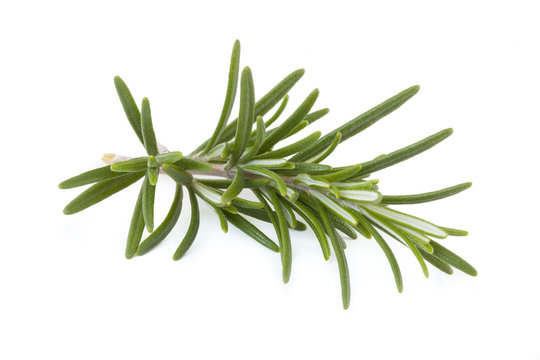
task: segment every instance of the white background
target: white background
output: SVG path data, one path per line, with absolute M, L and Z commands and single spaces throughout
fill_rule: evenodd
M 534 1 L 454 1 L 445 6 L 433 1 L 364 2 L 266 1 L 139 2 L 135 1 L 2 1 L 0 5 L 0 98 L 2 138 L 0 289 L 0 359 L 332 359 L 540 359 L 539 339 L 538 202 L 538 132 L 540 91 L 538 10 Z M 237 37 L 242 43 L 241 63 L 252 68 L 259 97 L 290 71 L 304 66 L 307 73 L 291 94 L 291 104 L 298 104 L 315 86 L 322 90 L 316 108 L 330 107 L 331 113 L 312 128 L 328 131 L 411 85 L 420 84 L 423 89 L 403 107 L 342 146 L 326 162 L 341 165 L 361 162 L 418 140 L 447 127 L 454 127 L 454 135 L 428 152 L 376 175 L 385 194 L 429 191 L 467 181 L 475 183 L 469 191 L 435 203 L 411 206 L 405 209 L 441 225 L 469 229 L 469 237 L 444 239 L 443 243 L 476 266 L 480 275 L 474 279 L 458 272 L 449 277 L 432 268 L 430 280 L 425 279 L 411 253 L 391 242 L 403 272 L 405 292 L 398 295 L 387 260 L 373 241 L 361 239 L 347 242 L 353 295 L 349 311 L 342 310 L 336 259 L 325 262 L 311 232 L 293 234 L 293 270 L 290 284 L 282 285 L 279 257 L 232 228 L 223 236 L 214 214 L 204 206 L 200 235 L 186 257 L 177 263 L 170 259 L 186 228 L 190 208 L 185 202 L 183 218 L 167 240 L 147 256 L 127 261 L 123 256 L 125 238 L 138 189 L 133 187 L 80 214 L 64 217 L 62 209 L 80 190 L 57 190 L 59 181 L 99 165 L 102 152 L 136 155 L 144 153 L 124 116 L 112 82 L 114 74 L 122 75 L 139 102 L 144 95 L 150 98 L 158 141 L 187 154 L 212 132 L 222 107 L 231 46 Z M 172 181 L 162 178 L 157 196 L 157 217 L 165 215 L 173 189 Z M 270 234 L 271 226 L 261 225 Z

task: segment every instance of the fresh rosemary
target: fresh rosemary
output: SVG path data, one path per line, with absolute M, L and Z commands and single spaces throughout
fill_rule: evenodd
M 109 165 L 83 173 L 60 183 L 59 188 L 65 189 L 94 184 L 65 206 L 64 214 L 76 214 L 142 179 L 142 184 L 135 206 L 128 234 L 125 255 L 128 259 L 149 252 L 167 237 L 179 219 L 182 207 L 183 189 L 187 190 L 191 206 L 191 219 L 186 234 L 173 256 L 176 261 L 184 256 L 196 238 L 200 222 L 199 199 L 218 214 L 222 230 L 226 232 L 230 223 L 272 251 L 281 253 L 283 282 L 288 283 L 291 274 L 292 262 L 291 229 L 302 231 L 309 228 L 314 232 L 326 261 L 331 257 L 331 248 L 338 262 L 344 309 L 348 308 L 350 301 L 350 283 L 345 251 L 346 244 L 341 234 L 354 239 L 360 234 L 366 238 L 374 238 L 389 261 L 399 293 L 403 287 L 400 269 L 391 248 L 380 233 L 385 233 L 410 249 L 427 277 L 426 261 L 445 273 L 452 274 L 454 268 L 473 276 L 478 273 L 471 265 L 432 239 L 467 235 L 466 231 L 437 226 L 427 221 L 393 209 L 387 205 L 414 204 L 441 199 L 458 193 L 470 187 L 470 182 L 423 194 L 385 196 L 380 193 L 375 179 L 369 179 L 370 174 L 405 160 L 434 146 L 452 134 L 452 129 L 446 129 L 406 147 L 358 164 L 342 167 L 333 167 L 320 163 L 334 151 L 339 144 L 357 134 L 402 105 L 419 91 L 418 85 L 408 88 L 322 137 L 319 130 L 289 145 L 278 147 L 279 143 L 326 115 L 329 109 L 311 111 L 319 94 L 317 88 L 278 126 L 271 127 L 280 117 L 288 103 L 288 92 L 303 75 L 305 70 L 294 71 L 256 102 L 251 69 L 245 66 L 240 74 L 240 43 L 236 41 L 233 48 L 224 105 L 214 134 L 187 157 L 176 151 L 170 152 L 156 141 L 148 98 L 143 98 L 140 110 L 123 80 L 115 76 L 114 83 L 126 115 L 135 133 L 145 148 L 148 156 L 130 159 L 107 154 L 103 158 Z M 176 191 L 169 211 L 164 220 L 154 229 L 154 195 L 160 173 L 168 175 L 176 182 Z M 249 218 L 270 222 L 276 232 L 277 244 L 254 225 Z M 240 81 L 239 118 L 229 122 L 237 90 Z M 252 201 L 240 196 L 243 190 L 250 190 L 258 201 Z M 277 111 L 265 121 L 264 116 L 279 103 Z M 145 227 L 150 234 L 142 241 Z

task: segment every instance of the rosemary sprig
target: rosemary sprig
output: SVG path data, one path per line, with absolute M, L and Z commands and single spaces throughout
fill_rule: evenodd
M 316 89 L 279 125 L 272 127 L 281 117 L 289 101 L 288 92 L 304 74 L 303 69 L 292 72 L 256 102 L 252 73 L 249 67 L 244 67 L 240 75 L 240 43 L 235 41 L 232 52 L 226 95 L 221 113 L 212 136 L 186 157 L 177 151 L 164 151 L 157 141 L 153 126 L 149 100 L 143 97 L 140 111 L 126 83 L 118 76 L 114 78 L 115 87 L 129 122 L 145 149 L 147 156 L 132 159 L 108 154 L 104 158 L 110 165 L 85 172 L 62 182 L 58 187 L 66 189 L 93 184 L 65 207 L 64 214 L 74 214 L 91 206 L 144 178 L 134 209 L 128 234 L 125 255 L 127 259 L 149 252 L 168 236 L 181 216 L 183 189 L 187 189 L 191 206 L 189 226 L 172 259 L 178 260 L 185 256 L 196 239 L 200 223 L 199 200 L 216 212 L 222 231 L 227 232 L 229 223 L 272 251 L 280 253 L 283 282 L 288 282 L 292 273 L 293 255 L 290 230 L 312 230 L 319 243 L 325 260 L 330 259 L 332 249 L 337 261 L 341 281 L 343 308 L 348 308 L 350 301 L 350 276 L 345 255 L 346 241 L 340 234 L 352 239 L 362 236 L 376 241 L 388 260 L 399 292 L 403 291 L 403 282 L 398 263 L 390 246 L 381 233 L 387 234 L 411 250 L 426 277 L 428 273 L 426 261 L 447 274 L 452 274 L 454 268 L 473 276 L 478 273 L 470 264 L 432 239 L 467 235 L 466 231 L 443 227 L 394 209 L 388 205 L 414 204 L 437 200 L 454 195 L 470 187 L 469 182 L 431 192 L 409 195 L 384 195 L 379 192 L 378 180 L 369 178 L 372 173 L 398 163 L 429 149 L 452 134 L 452 129 L 446 129 L 408 146 L 379 157 L 350 166 L 336 167 L 320 163 L 344 141 L 364 130 L 405 103 L 418 92 L 419 86 L 412 86 L 323 136 L 318 131 L 286 146 L 276 147 L 281 141 L 299 132 L 328 113 L 328 109 L 311 111 L 320 92 Z M 166 218 L 154 230 L 154 205 L 156 185 L 161 172 L 176 182 L 176 191 Z M 275 240 L 262 232 L 250 219 L 256 219 L 273 224 Z M 240 103 L 238 117 L 229 123 L 237 91 L 240 82 Z M 245 192 L 252 192 L 258 201 L 244 199 Z M 265 121 L 264 116 L 279 103 L 278 109 Z M 143 239 L 144 227 L 150 234 Z

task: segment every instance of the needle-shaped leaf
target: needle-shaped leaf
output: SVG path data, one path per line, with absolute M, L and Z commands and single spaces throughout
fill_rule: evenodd
M 320 137 L 321 133 L 320 131 L 316 131 L 310 135 L 296 142 L 282 148 L 259 155 L 254 158 L 259 159 L 265 159 L 280 158 L 284 158 L 293 154 L 310 145 L 316 141 Z
M 468 234 L 468 232 L 464 230 L 455 229 L 451 228 L 443 227 L 439 227 L 449 235 L 452 236 L 467 236 Z
M 330 166 L 321 164 L 301 163 L 294 163 L 295 168 L 291 169 L 279 169 L 279 173 L 285 175 L 296 175 L 301 173 L 312 174 L 322 174 L 332 169 Z
M 193 180 L 193 176 L 183 169 L 175 165 L 169 164 L 165 164 L 162 168 L 164 172 L 168 175 L 175 181 L 180 184 L 187 185 L 191 184 Z
M 339 189 L 340 198 L 357 202 L 379 202 L 382 196 L 378 191 L 364 190 L 343 190 Z
M 149 155 L 156 155 L 159 153 L 156 139 L 154 131 L 152 122 L 151 111 L 149 101 L 147 97 L 145 97 L 142 102 L 141 111 L 141 128 L 143 136 L 144 144 L 146 150 Z
M 381 204 L 414 204 L 427 202 L 442 199 L 456 194 L 469 188 L 473 184 L 470 182 L 461 184 L 435 191 L 418 194 L 410 195 L 384 195 L 381 201 Z
M 423 258 L 437 268 L 447 274 L 452 275 L 453 271 L 452 267 L 445 262 L 436 257 L 420 248 L 417 250 L 419 250 Z
M 311 177 L 307 174 L 303 173 L 294 177 L 293 182 L 296 183 L 300 182 L 308 186 L 308 187 L 322 189 L 326 189 L 330 188 L 330 183 L 323 179 Z
M 191 219 L 186 234 L 183 239 L 173 256 L 173 260 L 178 260 L 184 256 L 189 249 L 193 243 L 196 236 L 198 232 L 200 220 L 200 216 L 198 202 L 195 193 L 192 188 L 189 187 L 187 188 L 191 205 Z
M 277 158 L 273 159 L 268 159 L 252 160 L 243 165 L 248 166 L 255 166 L 274 169 L 277 168 L 294 168 L 294 164 L 293 163 L 289 163 L 286 159 L 280 158 Z
M 208 152 L 216 143 L 223 131 L 229 118 L 233 107 L 237 89 L 240 57 L 240 42 L 236 40 L 233 47 L 230 64 L 226 95 L 222 111 L 216 128 L 212 136 L 207 143 L 204 153 Z
M 63 211 L 67 216 L 81 211 L 130 186 L 138 180 L 144 175 L 144 172 L 138 172 L 136 173 L 129 173 L 119 177 L 98 182 L 83 192 L 68 204 L 66 206 Z
M 326 174 L 321 175 L 319 176 L 329 182 L 337 182 L 345 180 L 353 176 L 358 172 L 360 171 L 361 167 L 361 165 L 351 165 L 353 166 L 348 166 L 341 170 Z
M 440 238 L 445 238 L 449 235 L 444 231 L 440 229 L 440 228 L 425 220 L 391 209 L 387 207 L 374 204 L 362 204 L 361 206 L 369 211 L 391 220 L 399 224 L 419 231 L 432 236 Z
M 309 123 L 307 124 L 311 124 L 316 121 L 323 117 L 330 112 L 328 108 L 324 108 L 310 113 L 303 119 Z
M 265 123 L 265 127 L 267 128 L 275 122 L 283 112 L 285 109 L 288 103 L 289 97 L 288 95 L 285 95 L 282 100 L 281 103 L 276 111 Z
M 279 227 L 279 232 L 280 236 L 278 238 L 280 243 L 279 243 L 282 266 L 282 272 L 283 282 L 286 283 L 289 281 L 291 272 L 292 262 L 292 251 L 288 226 L 287 221 L 284 214 L 280 203 L 278 194 L 274 191 L 270 191 L 269 194 L 274 207 L 274 209 Z
M 401 274 L 399 266 L 395 257 L 391 249 L 387 243 L 384 239 L 378 232 L 369 222 L 363 223 L 368 226 L 368 230 L 372 235 L 375 239 L 385 254 L 389 262 L 394 275 L 395 282 L 399 293 L 403 292 L 403 283 Z
M 471 265 L 466 261 L 454 253 L 444 247 L 435 241 L 431 241 L 431 246 L 432 244 L 434 250 L 432 255 L 459 270 L 471 276 L 477 276 L 477 270 Z
M 340 132 L 338 132 L 335 137 L 333 141 L 328 147 L 307 160 L 306 161 L 306 162 L 313 163 L 319 163 L 323 160 L 327 158 L 336 148 L 339 144 L 342 136 Z
M 148 157 L 139 157 L 133 159 L 117 162 L 110 165 L 110 169 L 115 172 L 138 172 L 146 170 L 148 165 Z
M 334 228 L 329 219 L 326 209 L 319 201 L 316 201 L 317 210 L 319 215 L 322 219 L 331 244 L 337 259 L 340 277 L 342 296 L 342 301 L 344 309 L 348 309 L 350 302 L 350 282 L 348 266 L 343 247 L 340 243 Z
M 375 159 L 361 164 L 362 168 L 357 175 L 360 176 L 368 173 L 372 173 L 408 159 L 429 149 L 445 139 L 452 134 L 453 130 L 450 128 L 441 131 L 415 143 L 386 155 L 375 158 Z
M 272 133 L 268 135 L 263 143 L 259 152 L 263 153 L 269 150 L 293 129 L 298 123 L 302 121 L 309 112 L 316 100 L 319 94 L 318 89 L 314 89 L 308 96 L 300 106 L 295 110 L 293 114 L 288 118 L 277 128 Z
M 61 189 L 68 189 L 86 185 L 101 181 L 112 179 L 121 176 L 126 175 L 119 172 L 112 171 L 109 165 L 103 167 L 95 169 L 85 172 L 61 182 L 58 186 Z
M 256 132 L 255 137 L 256 135 L 255 141 L 246 154 L 241 157 L 240 163 L 245 163 L 249 161 L 256 155 L 260 148 L 265 138 L 265 126 L 262 117 L 258 116 L 256 120 Z
M 255 113 L 255 99 L 252 75 L 251 71 L 249 67 L 245 67 L 242 72 L 241 78 L 240 97 L 240 107 L 236 130 L 234 143 L 227 167 L 231 168 L 237 163 L 245 149 L 254 119 Z
M 240 194 L 240 192 L 244 189 L 245 183 L 245 177 L 241 169 L 237 169 L 233 182 L 231 184 L 227 189 L 223 195 L 221 201 L 223 203 L 228 203 Z
M 150 185 L 154 186 L 157 184 L 159 173 L 159 168 L 156 160 L 154 156 L 149 156 L 148 159 L 148 165 L 147 174 L 148 180 Z
M 261 209 L 263 206 L 260 202 L 256 202 L 245 199 L 239 197 L 235 197 L 237 198 L 232 199 L 231 204 L 237 207 L 252 209 Z
M 228 188 L 231 184 L 233 180 L 231 179 L 198 179 L 199 182 L 211 187 L 222 189 Z M 271 180 L 266 178 L 260 178 L 256 179 L 245 179 L 244 188 L 256 188 L 263 187 L 269 184 Z
M 379 181 L 376 179 L 371 179 L 373 180 L 361 181 L 356 181 L 338 182 L 334 182 L 333 185 L 339 190 L 364 190 L 373 189 L 373 186 Z
M 223 213 L 227 220 L 236 227 L 243 232 L 264 246 L 271 250 L 275 252 L 279 252 L 280 250 L 277 244 L 276 244 L 262 232 L 256 227 L 240 215 L 230 213 L 226 211 Z
M 125 257 L 130 260 L 135 254 L 138 246 L 141 240 L 145 225 L 144 222 L 142 210 L 143 184 L 139 193 L 132 217 L 128 234 L 125 252 Z
M 352 225 L 356 225 L 357 221 L 351 213 L 346 209 L 335 201 L 324 195 L 318 191 L 313 190 L 309 192 L 313 197 L 317 199 L 327 207 L 331 211 L 338 216 L 347 222 Z
M 144 141 L 141 129 L 141 114 L 135 101 L 130 91 L 125 83 L 119 76 L 115 76 L 114 81 L 117 93 L 122 104 L 125 113 L 132 127 L 140 141 L 144 146 Z
M 223 232 L 226 233 L 228 232 L 228 223 L 223 211 L 221 208 L 209 204 L 210 206 L 216 213 L 217 214 L 220 221 L 220 225 Z
M 320 147 L 320 146 L 325 147 L 330 145 L 339 131 L 342 135 L 340 142 L 342 142 L 357 134 L 370 126 L 380 119 L 389 114 L 398 108 L 418 92 L 420 86 L 412 86 L 364 113 L 355 118 L 326 135 L 315 144 L 309 147 L 292 158 L 293 161 L 303 161 L 314 155 Z
M 172 151 L 174 152 L 168 152 L 156 155 L 155 158 L 158 165 L 159 166 L 166 164 L 174 163 L 182 159 L 182 153 L 177 151 Z
M 281 177 L 272 171 L 259 166 L 242 166 L 242 169 L 250 173 L 257 175 L 263 176 L 269 178 L 274 181 L 280 192 L 282 196 L 287 196 L 287 187 L 285 183 Z
M 185 169 L 183 170 L 190 170 L 203 172 L 207 172 L 212 170 L 213 168 L 212 164 L 196 159 L 188 157 L 183 157 L 183 158 L 173 164 Z
M 156 187 L 150 184 L 148 174 L 143 181 L 142 190 L 142 209 L 144 222 L 146 225 L 147 231 L 151 233 L 153 231 L 154 221 L 154 209 L 155 191 Z
M 181 212 L 182 206 L 183 189 L 181 184 L 177 184 L 175 194 L 169 211 L 162 223 L 140 244 L 137 250 L 137 255 L 144 255 L 163 241 L 172 230 L 177 222 Z

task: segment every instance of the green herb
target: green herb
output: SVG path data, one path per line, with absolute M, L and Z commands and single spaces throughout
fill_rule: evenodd
M 304 74 L 303 69 L 292 72 L 257 101 L 250 67 L 245 67 L 240 75 L 240 44 L 237 40 L 233 46 L 224 103 L 216 127 L 211 136 L 186 157 L 179 151 L 170 152 L 157 142 L 152 120 L 149 99 L 143 98 L 140 110 L 125 82 L 118 76 L 114 78 L 115 87 L 128 120 L 145 150 L 146 156 L 134 158 L 119 157 L 108 153 L 103 158 L 110 165 L 85 172 L 60 183 L 61 190 L 93 184 L 65 207 L 64 214 L 74 214 L 91 206 L 144 178 L 135 205 L 128 233 L 125 254 L 127 259 L 147 253 L 168 237 L 180 217 L 184 187 L 188 191 L 191 208 L 189 225 L 172 259 L 178 260 L 186 256 L 197 236 L 200 222 L 199 200 L 217 213 L 221 229 L 226 233 L 230 223 L 271 251 L 280 252 L 283 282 L 288 282 L 292 274 L 293 249 L 291 230 L 312 230 L 326 260 L 335 255 L 338 265 L 344 309 L 350 305 L 350 276 L 345 255 L 346 239 L 355 239 L 360 235 L 377 243 L 388 260 L 399 292 L 403 291 L 403 280 L 397 260 L 384 234 L 410 249 L 427 278 L 428 272 L 427 262 L 445 273 L 452 274 L 454 268 L 474 277 L 478 272 L 467 262 L 432 239 L 468 235 L 466 231 L 441 226 L 393 208 L 388 205 L 414 204 L 437 200 L 454 195 L 470 187 L 472 183 L 465 183 L 435 191 L 410 195 L 383 195 L 376 179 L 369 179 L 372 173 L 398 163 L 429 149 L 452 134 L 452 129 L 446 129 L 406 147 L 372 159 L 347 166 L 335 167 L 321 163 L 346 140 L 359 133 L 401 106 L 419 91 L 419 86 L 412 86 L 323 136 L 317 131 L 285 146 L 281 145 L 283 140 L 301 131 L 327 114 L 329 109 L 312 110 L 320 92 L 315 88 L 286 119 L 279 122 L 289 101 L 288 92 Z M 154 230 L 154 201 L 157 181 L 160 172 L 176 182 L 176 191 L 166 218 Z M 254 220 L 273 224 L 275 241 L 261 231 Z M 229 122 L 239 85 L 239 117 Z M 247 192 L 253 192 L 257 202 L 242 197 Z M 265 115 L 279 104 L 272 116 L 265 120 Z M 145 226 L 150 234 L 142 241 Z

